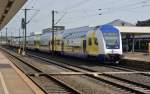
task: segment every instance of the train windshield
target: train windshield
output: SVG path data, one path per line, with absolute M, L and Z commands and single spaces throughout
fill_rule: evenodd
M 104 39 L 106 44 L 106 48 L 109 49 L 119 49 L 120 45 L 119 44 L 119 33 L 117 32 L 103 32 Z

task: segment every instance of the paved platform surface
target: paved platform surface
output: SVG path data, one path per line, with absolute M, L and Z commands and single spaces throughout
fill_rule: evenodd
M 13 68 L 11 64 L 12 64 L 0 51 L 0 94 L 35 94 L 33 91 L 27 84 L 17 73 Z
M 150 54 L 146 53 L 137 52 L 131 53 L 133 52 L 127 52 L 129 53 L 124 53 L 124 59 L 134 60 L 139 61 L 150 62 Z

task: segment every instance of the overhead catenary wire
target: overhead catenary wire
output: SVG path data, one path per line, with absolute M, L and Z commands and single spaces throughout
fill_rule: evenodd
M 27 24 L 31 22 L 33 19 L 34 18 L 37 16 L 40 10 L 34 9 L 30 9 L 36 11 L 34 13 L 27 22 Z
M 81 5 L 87 5 L 85 4 L 89 3 L 89 1 L 93 1 L 94 0 L 90 0 L 88 1 L 86 0 L 84 1 L 87 1 L 87 2 L 83 4 L 82 3 L 79 5 L 76 4 L 78 3 L 74 4 L 74 5 L 78 5 L 76 7 L 75 6 L 74 8 L 72 4 L 71 7 L 66 8 L 68 9 L 59 10 L 58 9 L 59 13 L 63 13 L 67 11 L 69 15 L 69 13 L 75 13 L 84 12 L 82 11 L 84 7 L 80 9 L 75 10 L 71 10 L 73 9 L 80 8 Z M 127 0 L 123 0 L 117 1 L 112 0 L 110 1 L 102 3 L 104 2 L 100 3 L 103 5 L 107 5 L 111 4 L 112 5 L 112 3 L 117 4 L 115 3 L 119 4 L 124 1 L 128 1 Z M 91 6 L 89 8 L 85 8 L 90 12 L 91 11 L 95 11 L 95 9 L 92 9 Z M 96 0 L 95 0 L 96 2 L 95 3 L 98 1 Z M 84 0 L 83 0 L 83 1 L 80 2 L 83 2 Z M 113 6 L 111 6 L 111 7 L 112 7 Z M 97 10 L 96 9 L 96 11 L 97 11 Z
M 142 4 L 147 4 L 147 2 L 144 2 L 147 0 L 141 0 L 143 1 L 133 2 L 135 3 L 126 4 L 122 6 L 120 6 L 112 7 L 112 10 L 104 10 L 100 13 L 103 15 L 105 15 L 113 12 L 117 12 L 122 10 L 128 10 L 129 8 L 129 10 L 136 6 L 141 7 L 144 5 Z M 97 11 L 96 9 L 93 13 L 93 10 L 92 12 L 88 9 L 84 9 L 83 11 L 83 8 L 81 12 L 85 12 L 84 13 L 88 10 L 88 13 L 86 14 L 84 14 L 84 18 L 82 14 L 81 16 L 70 17 L 69 22 L 70 23 L 72 23 L 73 21 L 73 23 L 79 20 L 83 20 L 89 18 L 89 17 L 93 17 L 100 16 L 96 14 L 99 14 L 95 11 Z M 56 21 L 56 24 L 60 22 L 61 20 L 61 23 L 66 23 L 66 21 L 62 18 L 64 18 L 64 16 L 63 14 L 60 18 L 60 20 L 59 18 L 57 23 Z M 67 15 L 71 13 L 75 13 L 75 11 L 76 11 L 77 14 L 79 12 L 76 10 L 71 10 L 72 11 L 67 11 Z M 68 23 L 68 16 L 67 18 L 65 12 L 62 12 L 63 13 L 65 14 L 65 17 L 67 20 Z M 123 7 L 120 9 L 118 8 Z M 59 13 L 61 13 L 61 12 L 60 10 Z M 85 17 L 88 16 L 87 18 Z M 124 0 L 126 1 L 128 0 Z M 111 8 L 110 6 L 109 8 Z M 128 11 L 124 11 L 126 12 Z M 63 19 L 63 22 L 62 20 Z
M 72 7 L 68 7 L 64 9 L 66 11 L 62 12 L 65 14 L 62 15 L 63 16 L 59 18 L 61 19 L 57 19 L 59 20 L 54 24 L 58 24 L 65 16 L 66 15 L 68 14 L 66 13 L 70 13 L 71 10 L 75 8 L 85 4 L 93 0 L 83 0 L 79 2 L 78 2 L 73 5 L 70 6 Z M 84 13 L 87 11 L 82 9 L 82 13 L 84 10 Z M 87 12 L 86 15 L 88 15 Z M 73 12 L 74 12 L 74 11 L 73 10 Z
M 68 11 L 69 11 L 77 7 L 78 6 L 79 6 L 88 2 L 92 0 L 83 0 L 79 2 L 71 6 L 72 7 L 65 8 L 65 10 L 64 14 L 60 17 L 61 18 L 57 20 L 59 21 L 56 21 L 55 25 L 59 23 L 65 16 L 66 14 L 67 16 Z
M 125 9 L 140 8 L 140 7 L 143 7 L 144 5 L 143 4 L 146 4 L 146 2 L 143 2 L 146 1 L 146 0 L 143 1 L 140 1 L 141 3 L 137 2 L 136 3 L 128 4 L 127 5 L 121 6 L 121 9 L 120 6 L 119 7 L 115 7 L 115 9 L 113 7 L 112 8 L 111 7 L 110 8 L 105 8 L 109 10 L 101 9 L 100 13 L 104 14 L 104 13 L 107 13 L 107 12 L 120 11 Z M 93 11 L 91 12 L 91 11 L 88 11 L 88 13 L 93 13 Z M 132 5 L 134 5 L 133 7 Z M 128 6 L 127 8 L 126 6 Z M 111 9 L 110 11 L 109 9 Z M 95 11 L 97 11 L 96 9 Z M 94 12 L 95 15 L 95 12 Z M 148 2 L 147 2 L 148 3 Z M 142 5 L 141 4 L 142 4 Z M 147 5 L 148 6 L 148 5 Z M 146 6 L 145 6 L 146 7 Z M 88 10 L 88 9 L 87 10 Z M 77 16 L 76 17 L 77 17 Z M 80 16 L 79 16 L 80 17 Z
M 84 20 L 90 17 L 93 18 L 91 17 L 99 16 L 95 13 L 93 14 L 89 14 L 88 17 L 84 17 L 82 16 L 83 17 L 80 16 L 79 18 L 71 20 L 72 21 L 64 22 L 65 24 L 70 23 L 74 23 L 78 21 L 78 20 L 82 21 L 80 20 Z M 119 10 L 109 11 L 104 11 L 100 14 L 104 15 L 108 14 L 112 12 L 117 11 L 115 12 L 119 11 L 123 12 L 122 10 L 124 9 L 117 9 Z M 148 4 L 146 3 L 141 4 L 143 5 L 138 6 L 134 6 L 135 9 L 135 7 L 138 8 L 150 6 L 148 5 L 146 6 L 142 4 Z M 128 9 L 124 10 L 124 12 L 129 12 L 131 12 L 129 11 L 133 8 L 129 8 L 131 9 L 126 10 Z M 132 13 L 133 13 L 133 12 L 132 11 Z
M 82 0 L 78 2 L 65 8 L 62 9 L 66 11 L 71 11 L 73 9 L 85 4 L 93 0 Z M 59 11 L 61 11 L 60 9 Z
M 81 0 L 75 3 L 76 4 L 71 4 L 67 7 L 65 9 L 59 10 L 57 11 L 62 15 L 57 15 L 60 16 L 56 18 L 59 18 L 56 22 L 55 24 L 63 23 L 67 23 L 68 24 L 73 23 L 80 20 L 80 21 L 84 21 L 86 19 L 91 20 L 88 18 L 98 17 L 99 15 L 97 14 L 102 14 L 102 16 L 105 15 L 110 14 L 114 12 L 114 13 L 123 12 L 129 12 L 134 11 L 134 10 L 138 12 L 139 11 L 141 10 L 136 10 L 139 8 L 144 8 L 149 7 L 149 0 L 141 0 L 133 2 L 128 2 L 132 0 L 106 0 L 106 2 L 101 2 L 101 5 L 106 4 L 106 8 L 105 5 L 103 9 L 103 7 L 98 7 L 103 10 L 99 11 L 96 11 L 99 9 L 93 9 L 96 7 L 91 7 L 95 5 L 93 5 L 89 7 L 85 8 L 84 5 L 87 6 L 85 5 L 92 2 L 89 2 L 93 0 Z M 33 3 L 28 6 L 34 8 L 36 3 L 37 2 L 40 0 L 28 0 Z M 29 18 L 30 20 L 34 20 L 32 19 L 40 13 L 38 12 L 39 13 L 33 13 Z M 53 7 L 50 7 L 46 10 L 49 10 Z M 16 18 L 22 18 L 22 15 L 19 15 L 21 16 Z M 69 15 L 71 14 L 78 14 L 76 15 Z M 52 0 L 51 0 L 51 2 L 56 2 Z M 42 19 L 36 19 L 39 21 Z M 126 2 L 128 3 L 123 3 Z M 44 0 L 43 2 L 45 2 Z M 140 11 L 142 12 L 142 10 Z
M 150 1 L 144 0 L 136 2 L 123 5 L 113 7 L 101 8 L 99 9 L 106 10 L 117 10 L 125 8 L 127 8 L 139 5 L 144 4 L 146 4 Z
M 67 13 L 66 11 L 60 18 L 60 20 L 59 18 L 55 24 L 56 25 L 64 18 Z
M 117 8 L 116 6 L 116 9 L 109 9 L 105 11 L 102 12 L 105 13 L 110 12 L 108 13 L 116 12 L 120 12 L 118 11 L 124 12 L 122 11 L 128 12 L 129 10 L 129 12 L 134 9 L 136 9 L 137 11 L 138 12 L 140 10 L 137 10 L 138 9 L 146 7 L 148 7 L 149 3 L 148 5 L 149 2 L 145 3 L 147 2 L 145 2 L 137 4 L 133 6 L 124 7 L 126 6 L 122 7 L 124 6 L 120 7 Z M 131 3 L 131 5 L 132 5 L 132 4 Z
M 102 14 L 106 14 L 107 12 L 111 12 L 110 13 L 119 11 L 123 10 L 127 8 L 138 6 L 140 7 L 142 7 L 138 5 L 143 4 L 149 3 L 145 0 L 141 0 L 143 1 L 140 1 L 128 4 L 124 5 L 120 7 L 121 6 L 117 7 L 119 6 L 115 7 L 103 8 L 101 12 L 100 11 L 101 16 Z M 92 12 L 94 11 L 94 13 L 94 14 L 98 11 L 96 9 L 95 12 L 94 9 L 93 10 L 89 9 L 91 10 L 87 9 L 88 10 L 88 14 L 87 12 L 85 13 L 86 10 L 81 9 L 83 10 L 79 12 L 84 12 L 85 14 L 83 15 L 88 15 L 86 16 L 91 15 L 91 11 Z M 76 17 L 70 17 L 69 19 L 77 18 L 78 16 L 74 16 Z M 71 13 L 75 14 L 74 10 L 73 12 L 72 10 Z M 77 10 L 76 13 L 78 13 Z M 70 14 L 70 12 L 67 13 Z M 123 0 L 125 1 L 127 0 Z M 111 2 L 113 2 L 112 0 Z M 133 5 L 134 5 L 135 6 L 133 6 Z M 83 16 L 81 16 L 81 17 L 82 17 Z M 93 16 L 93 15 L 92 15 L 92 16 Z M 80 16 L 79 16 L 79 17 L 80 17 Z

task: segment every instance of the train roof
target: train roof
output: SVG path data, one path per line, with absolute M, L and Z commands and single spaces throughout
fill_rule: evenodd
M 107 31 L 111 32 L 109 31 L 114 32 L 118 32 L 119 30 L 115 27 L 114 26 L 109 24 L 104 24 L 106 25 L 102 25 L 99 27 L 100 31 L 105 32 L 109 32 Z
M 68 29 L 64 30 L 66 32 L 77 32 L 84 31 L 88 31 L 92 28 L 88 26 L 82 26 L 84 27 L 80 27 Z

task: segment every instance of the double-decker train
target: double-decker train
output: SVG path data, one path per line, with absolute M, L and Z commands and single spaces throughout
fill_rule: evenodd
M 118 29 L 111 25 L 106 25 L 108 24 L 94 27 L 90 27 L 88 26 L 70 29 L 62 30 L 63 31 L 58 31 L 54 33 L 54 51 L 62 55 L 66 55 L 83 58 L 93 58 L 98 60 L 102 62 L 109 62 L 118 63 L 122 55 L 122 44 L 121 35 Z M 51 52 L 52 50 L 52 32 L 49 32 L 45 33 L 31 36 L 27 36 L 27 39 L 26 44 L 28 49 L 35 49 L 47 52 Z M 23 38 L 15 38 L 13 39 L 12 40 L 12 44 L 10 45 L 19 47 L 19 45 L 23 45 Z

